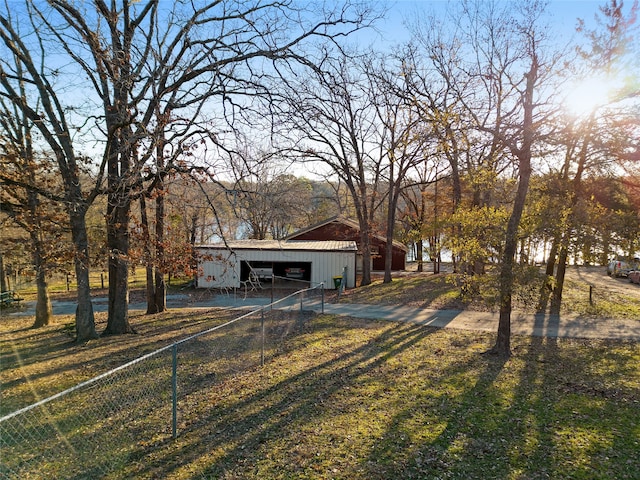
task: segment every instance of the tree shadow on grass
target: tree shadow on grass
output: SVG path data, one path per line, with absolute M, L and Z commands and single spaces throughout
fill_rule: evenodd
M 247 473 L 232 473 L 250 471 L 272 442 L 286 432 L 288 436 L 294 428 L 313 428 L 314 423 L 321 424 L 336 408 L 336 398 L 352 387 L 366 381 L 370 374 L 390 359 L 409 349 L 438 330 L 421 326 L 402 324 L 390 324 L 382 333 L 359 345 L 340 346 L 329 359 L 294 373 L 264 388 L 257 386 L 243 397 L 219 405 L 211 404 L 192 417 L 191 423 L 183 425 L 180 436 L 173 446 L 170 440 L 156 460 L 147 462 L 143 471 L 135 474 L 168 474 L 186 464 L 192 464 L 193 471 L 199 472 L 188 478 L 241 478 Z M 296 465 L 292 462 L 282 466 L 282 475 L 294 478 L 304 469 L 313 469 L 314 460 L 312 452 L 299 452 L 296 457 L 300 463 Z M 326 331 L 327 342 L 335 332 Z M 143 457 L 148 453 L 140 450 L 139 455 Z M 201 393 L 204 401 L 209 396 L 205 393 Z M 295 449 L 296 445 L 289 445 L 286 449 Z M 332 329 L 328 324 L 319 328 Z
M 460 395 L 437 399 L 424 398 L 400 411 L 397 416 L 390 421 L 388 430 L 383 437 L 389 441 L 376 443 L 361 467 L 367 472 L 361 478 L 379 479 L 394 478 L 439 478 L 443 476 L 454 478 L 475 478 L 463 470 L 467 461 L 465 457 L 473 456 L 473 462 L 483 462 L 485 457 L 491 456 L 499 447 L 476 433 L 494 422 L 482 420 L 480 416 L 487 412 L 478 409 L 478 399 L 483 399 L 489 406 L 496 402 L 493 386 L 507 360 L 497 356 L 479 356 L 475 361 L 484 363 L 483 369 L 473 384 L 468 384 Z M 442 371 L 439 376 L 441 381 L 446 381 L 460 372 L 461 365 L 452 365 L 449 369 Z M 421 409 L 429 413 L 425 416 Z
M 602 380 L 602 376 L 582 377 L 572 384 L 571 375 L 583 375 L 582 362 L 596 362 L 602 348 L 585 358 L 583 350 L 559 349 L 556 340 L 543 337 L 514 337 L 514 356 L 507 360 L 479 354 L 491 340 L 491 335 L 453 332 L 416 325 L 344 319 L 313 321 L 310 332 L 291 339 L 293 345 L 265 367 L 212 383 L 188 395 L 180 405 L 181 421 L 176 441 L 160 435 L 155 442 L 137 445 L 130 457 L 128 476 L 150 478 L 330 478 L 353 479 L 427 478 L 546 478 L 574 472 L 588 478 L 586 470 L 575 471 L 558 459 L 558 421 L 567 422 L 562 428 L 589 427 L 589 411 L 580 412 L 579 422 L 555 412 L 560 403 L 568 404 L 563 391 L 591 392 Z M 616 468 L 610 446 L 588 467 L 596 468 L 595 462 L 604 461 L 611 472 L 630 472 L 638 463 Z M 627 458 L 633 458 L 631 441 L 623 444 L 622 435 L 633 436 L 627 424 L 614 439 Z M 637 375 L 637 365 L 615 370 L 617 376 Z M 637 400 L 637 390 L 628 391 L 629 407 Z M 621 361 L 612 353 L 606 361 L 616 366 Z M 541 330 L 546 319 L 543 315 L 536 317 Z M 615 412 L 629 413 L 626 403 Z M 349 338 L 351 328 L 359 333 L 356 339 Z M 602 391 L 598 395 L 618 395 L 615 391 Z
M 87 345 L 79 344 L 73 340 L 74 323 L 55 324 L 43 329 L 16 329 L 10 331 L 11 336 L 0 340 L 0 363 L 3 374 L 2 384 L 3 400 L 2 411 L 8 413 L 55 394 L 80 382 L 118 367 L 146 353 L 165 347 L 178 339 L 225 321 L 230 314 L 212 310 L 211 317 L 204 317 L 194 321 L 192 313 L 171 311 L 160 316 L 135 316 L 141 335 L 113 336 L 97 339 Z M 24 388 L 26 383 L 34 384 L 34 388 Z M 105 322 L 100 319 L 96 323 L 101 326 Z
M 472 360 L 466 367 L 474 370 L 484 363 L 472 383 L 461 394 L 447 399 L 446 404 L 428 398 L 401 411 L 391 422 L 385 437 L 395 441 L 376 443 L 363 465 L 366 473 L 363 478 L 377 479 L 390 478 L 508 478 L 514 474 L 526 478 L 548 478 L 553 468 L 553 435 L 547 419 L 540 414 L 552 408 L 555 401 L 554 395 L 545 388 L 550 372 L 546 365 L 553 365 L 556 354 L 556 338 L 525 337 L 509 362 L 519 364 L 519 378 L 509 378 L 517 370 L 503 358 L 492 356 L 482 356 Z M 417 408 L 432 409 L 435 413 L 426 419 L 417 412 Z M 544 329 L 545 316 L 538 316 L 536 328 Z M 444 370 L 439 381 L 447 379 L 456 372 Z M 416 423 L 416 418 L 421 418 L 422 425 Z
M 459 395 L 450 398 L 447 406 L 438 411 L 439 403 L 426 399 L 417 405 L 422 408 L 431 408 L 437 412 L 420 425 L 416 425 L 416 405 L 409 406 L 394 417 L 384 437 L 396 440 L 377 443 L 352 477 L 372 479 L 395 478 L 482 478 L 491 479 L 514 478 L 538 479 L 549 478 L 636 478 L 640 467 L 637 436 L 640 420 L 637 410 L 640 393 L 637 388 L 625 388 L 628 379 L 638 378 L 638 368 L 633 366 L 624 343 L 609 342 L 612 348 L 607 348 L 591 341 L 564 340 L 562 349 L 555 337 L 514 337 L 514 355 L 507 363 L 496 357 L 482 357 L 486 363 L 474 382 Z M 536 329 L 545 330 L 547 319 L 542 315 L 536 317 Z M 443 372 L 442 379 L 449 378 L 452 372 Z M 626 353 L 616 354 L 618 346 Z
M 522 476 L 533 479 L 554 478 L 554 439 L 552 419 L 548 413 L 552 411 L 557 401 L 557 393 L 554 388 L 553 370 L 558 364 L 558 342 L 556 336 L 534 336 L 520 338 L 526 343 L 522 344 L 520 357 L 523 362 L 518 382 L 515 389 L 512 405 L 508 412 L 511 421 L 513 437 L 509 443 L 508 469 L 510 473 L 517 471 Z M 534 331 L 557 330 L 557 317 L 548 317 L 536 314 L 534 322 Z

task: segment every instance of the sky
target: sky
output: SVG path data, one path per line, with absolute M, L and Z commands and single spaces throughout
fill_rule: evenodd
M 377 27 L 380 33 L 375 39 L 376 43 L 380 41 L 391 45 L 401 43 L 409 39 L 410 34 L 405 24 L 407 19 L 415 18 L 417 12 L 422 11 L 440 13 L 444 12 L 456 0 L 383 0 L 382 4 L 389 9 L 386 21 L 380 23 Z M 567 39 L 574 35 L 578 17 L 586 21 L 587 25 L 594 25 L 594 16 L 604 1 L 584 0 L 550 0 L 548 8 L 550 16 L 550 20 L 553 27 L 563 39 Z M 504 0 L 508 2 L 513 0 Z

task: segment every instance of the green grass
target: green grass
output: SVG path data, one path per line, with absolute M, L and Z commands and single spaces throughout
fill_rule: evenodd
M 515 338 L 515 356 L 507 361 L 480 354 L 491 345 L 491 336 L 324 316 L 314 319 L 305 334 L 292 340 L 287 351 L 262 370 L 247 372 L 206 394 L 206 403 L 194 401 L 198 422 L 186 427 L 176 442 L 145 457 L 143 469 L 133 468 L 124 474 L 149 478 L 158 475 L 170 478 L 278 479 L 295 478 L 378 479 L 401 478 L 637 478 L 640 462 L 637 453 L 640 446 L 640 353 L 637 344 Z
M 588 291 L 588 286 L 586 283 L 577 281 L 569 281 L 566 287 L 566 292 L 563 296 L 563 311 L 575 313 L 582 316 L 595 317 L 622 318 L 640 319 L 640 302 L 637 296 L 626 295 L 611 291 L 594 290 L 592 297 L 593 302 L 589 302 Z M 629 284 L 629 289 L 637 290 L 638 286 Z
M 48 290 L 53 297 L 56 297 L 76 294 L 77 284 L 75 275 L 71 275 L 67 276 L 59 274 L 54 274 L 48 280 Z M 90 288 L 94 294 L 107 294 L 108 284 L 108 272 L 91 271 L 89 278 Z M 19 295 L 27 300 L 36 300 L 37 288 L 34 278 L 21 277 L 18 285 L 11 288 L 21 293 Z M 146 273 L 144 268 L 137 268 L 134 272 L 130 272 L 129 277 L 129 285 L 130 289 L 135 290 L 144 289 L 146 285 Z M 191 282 L 192 278 L 173 278 L 171 279 L 165 278 L 168 289 L 181 289 Z
M 341 298 L 341 302 L 352 303 L 398 305 L 409 305 L 422 308 L 488 311 L 498 311 L 498 286 L 497 273 L 491 271 L 484 275 L 471 276 L 449 273 L 433 275 L 398 277 L 388 284 L 383 283 L 382 278 L 374 278 L 370 285 L 346 291 Z M 590 302 L 589 285 L 586 281 L 572 279 L 573 270 L 569 269 L 568 277 L 564 284 L 561 314 L 577 315 L 587 317 L 627 318 L 640 320 L 640 297 L 637 293 L 638 286 L 629 284 L 629 295 L 613 291 L 596 288 Z M 536 275 L 529 273 L 525 281 L 515 284 L 513 295 L 513 310 L 536 314 L 541 303 L 541 293 L 549 294 L 548 290 L 543 288 L 544 277 L 541 272 Z M 549 298 L 546 309 L 548 310 Z
M 164 395 L 159 407 L 155 397 L 137 396 L 133 423 L 116 411 L 66 430 L 69 441 L 96 436 L 102 448 L 90 453 L 89 465 L 111 465 L 109 478 L 322 479 L 454 478 L 513 479 L 561 478 L 582 479 L 640 479 L 640 345 L 630 342 L 512 337 L 513 356 L 508 361 L 482 354 L 493 344 L 494 335 L 322 315 L 311 319 L 302 334 L 291 336 L 271 354 L 265 368 L 244 368 L 244 331 L 236 331 L 213 356 L 210 344 L 202 342 L 181 365 L 178 438 L 171 440 L 166 388 L 158 382 L 167 369 L 167 361 L 105 389 L 106 399 L 117 398 L 138 387 Z M 56 316 L 52 325 L 36 330 L 29 329 L 34 318 L 2 317 L 0 324 L 1 414 L 9 413 L 184 337 L 227 320 L 232 313 L 215 310 L 205 312 L 182 310 L 151 316 L 132 313 L 131 322 L 141 334 L 101 338 L 84 345 L 73 344 L 73 317 Z M 473 277 L 443 274 L 396 278 L 388 285 L 376 279 L 372 285 L 345 292 L 341 302 L 402 304 L 432 308 L 495 310 L 496 275 Z M 563 313 L 640 319 L 639 297 L 597 290 L 592 302 L 588 302 L 588 283 L 570 278 L 566 280 Z M 61 429 L 69 418 L 85 419 L 84 407 L 97 403 L 90 393 L 70 407 L 49 410 L 51 424 Z M 99 475 L 99 471 L 80 473 L 55 455 L 37 474 L 52 477 Z M 534 282 L 516 287 L 515 308 L 528 311 L 538 302 L 539 286 Z M 103 440 L 103 432 L 131 422 L 133 429 Z M 99 332 L 105 324 L 105 314 L 96 314 Z
M 396 304 L 417 303 L 425 307 L 454 308 L 463 306 L 460 290 L 459 276 L 451 274 L 415 276 L 397 278 L 390 283 L 384 284 L 381 279 L 374 279 L 370 285 L 346 291 L 341 300 L 346 302 L 378 304 Z
M 205 375 L 219 367 L 219 359 L 199 353 L 189 392 L 180 398 L 179 437 L 172 441 L 166 430 L 122 444 L 118 453 L 125 458 L 108 478 L 322 479 L 459 478 L 534 479 L 538 478 L 637 479 L 640 466 L 640 351 L 638 343 L 513 337 L 513 356 L 507 361 L 483 353 L 493 344 L 493 335 L 323 315 L 311 318 L 303 333 L 289 337 L 264 367 L 249 369 L 229 378 Z M 141 326 L 142 335 L 101 338 L 85 348 L 69 343 L 62 323 L 40 330 L 20 330 L 18 320 L 8 318 L 2 325 L 3 403 L 20 384 L 17 372 L 28 367 L 31 391 L 47 390 L 65 376 L 93 375 L 135 355 L 154 348 L 194 329 L 212 324 L 217 314 L 186 311 L 133 319 Z M 165 411 L 149 407 L 141 421 L 166 425 Z M 106 451 L 97 450 L 92 461 L 96 466 L 111 460 Z M 54 462 L 43 467 L 46 474 L 65 470 Z M 17 349 L 23 357 L 19 360 L 9 354 Z M 233 358 L 239 345 L 226 353 Z

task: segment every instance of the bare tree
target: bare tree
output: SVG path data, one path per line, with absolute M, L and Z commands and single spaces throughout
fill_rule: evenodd
M 443 229 L 448 212 L 452 211 L 452 189 L 447 177 L 442 177 L 439 168 L 438 156 L 425 152 L 425 157 L 422 164 L 416 166 L 410 174 L 405 187 L 402 191 L 402 207 L 400 211 L 401 222 L 405 225 L 405 237 L 416 245 L 417 272 L 424 271 L 423 257 L 425 252 L 425 240 L 427 240 L 428 254 L 433 264 L 433 274 L 440 273 L 440 266 L 442 261 L 441 248 Z
M 83 96 L 94 104 L 85 129 L 90 129 L 94 138 L 105 143 L 99 172 L 105 171 L 107 182 L 107 230 L 109 249 L 109 313 L 106 333 L 125 333 L 134 331 L 128 320 L 129 227 L 132 202 L 137 194 L 141 169 L 156 155 L 155 173 L 161 181 L 163 172 L 173 168 L 155 147 L 164 143 L 162 132 L 168 129 L 190 131 L 194 126 L 193 119 L 201 117 L 204 104 L 219 112 L 224 124 L 230 125 L 252 96 L 265 93 L 264 78 L 279 75 L 295 64 L 312 67 L 322 58 L 314 58 L 310 53 L 315 41 L 333 42 L 361 26 L 369 12 L 369 7 L 347 4 L 325 10 L 288 3 L 255 1 L 174 3 L 169 11 L 160 0 L 138 2 L 95 0 L 91 3 L 81 4 L 64 0 L 53 0 L 46 5 L 25 2 L 40 23 L 37 30 L 41 47 L 55 45 L 60 48 L 55 63 L 64 63 L 64 56 L 87 78 L 91 94 Z M 50 69 L 46 74 L 56 74 L 49 57 L 43 56 L 42 64 Z M 16 32 L 9 32 L 5 43 L 13 49 L 12 41 L 20 37 Z M 215 140 L 216 135 L 202 130 L 202 139 Z M 162 208 L 159 204 L 156 215 L 161 215 Z M 5 28 L 10 31 L 10 23 L 7 19 Z M 157 228 L 161 228 L 162 222 L 156 221 Z
M 482 74 L 492 75 L 496 67 L 514 81 L 508 85 L 515 97 L 514 102 L 505 104 L 504 121 L 494 123 L 495 128 L 485 129 L 495 137 L 495 141 L 506 147 L 515 159 L 518 173 L 518 181 L 512 208 L 506 229 L 499 276 L 499 301 L 500 313 L 496 343 L 489 352 L 508 357 L 511 352 L 510 346 L 512 299 L 515 281 L 514 262 L 519 240 L 518 231 L 527 198 L 532 170 L 532 160 L 537 142 L 541 142 L 548 133 L 544 127 L 548 120 L 545 111 L 539 107 L 547 103 L 540 91 L 553 71 L 554 57 L 545 58 L 546 36 L 541 22 L 542 8 L 534 2 L 522 4 L 522 10 L 511 24 L 515 31 L 508 32 L 517 40 L 514 46 L 514 57 L 498 64 L 489 63 L 487 72 Z M 522 77 L 515 76 L 518 71 L 523 73 Z M 501 16 L 500 22 L 505 22 L 506 18 Z M 484 121 L 478 124 L 485 127 Z
M 236 180 L 228 189 L 227 199 L 237 218 L 244 223 L 246 230 L 243 235 L 252 239 L 283 239 L 295 229 L 305 225 L 307 218 L 306 213 L 310 205 L 311 186 L 308 181 L 286 173 L 278 164 L 277 155 L 261 151 L 254 152 L 248 145 L 242 153 L 238 152 L 233 161 Z
M 415 40 L 402 52 L 404 68 L 403 72 L 409 91 L 408 100 L 421 118 L 424 128 L 428 130 L 436 142 L 435 154 L 448 165 L 448 169 L 442 168 L 441 175 L 450 178 L 453 200 L 449 214 L 455 213 L 462 205 L 464 176 L 473 164 L 469 124 L 470 120 L 465 110 L 463 100 L 467 97 L 470 82 L 468 73 L 463 67 L 464 52 L 460 51 L 464 42 L 457 38 L 457 30 L 446 30 L 444 24 L 439 19 L 432 17 L 418 18 L 412 27 Z M 452 251 L 454 272 L 458 270 L 458 260 L 461 256 L 460 252 Z M 453 226 L 452 237 L 460 234 L 460 226 Z
M 454 199 L 454 218 L 467 216 L 469 212 L 492 210 L 501 200 L 494 197 L 496 183 L 513 169 L 513 160 L 500 136 L 516 113 L 518 93 L 513 76 L 518 68 L 518 47 L 514 40 L 515 33 L 508 25 L 509 8 L 497 2 L 483 2 L 465 1 L 447 15 L 447 22 L 439 23 L 437 18 L 428 17 L 415 25 L 416 47 L 409 48 L 404 55 L 416 107 L 439 141 L 439 152 L 449 163 Z M 453 251 L 454 270 L 460 270 L 457 259 L 466 273 L 483 273 L 487 258 L 482 248 L 477 253 Z M 460 237 L 464 226 L 453 222 L 451 238 Z M 470 193 L 463 199 L 463 189 Z
M 75 251 L 75 271 L 77 280 L 76 341 L 83 342 L 97 337 L 89 284 L 89 255 L 86 224 L 87 209 L 99 192 L 104 166 L 99 165 L 94 175 L 95 182 L 84 189 L 83 173 L 85 169 L 85 159 L 77 154 L 73 140 L 76 128 L 82 128 L 82 123 L 76 123 L 69 118 L 70 109 L 62 102 L 62 93 L 57 83 L 57 69 L 47 65 L 46 42 L 40 34 L 42 26 L 28 4 L 26 9 L 19 18 L 13 18 L 8 4 L 4 2 L 0 20 L 0 37 L 2 41 L 4 55 L 0 61 L 0 96 L 17 109 L 22 117 L 33 124 L 54 156 L 65 192 L 61 200 L 65 202 Z M 29 85 L 25 95 L 20 85 Z
M 490 351 L 503 355 L 510 355 L 510 324 L 514 283 L 514 262 L 519 240 L 519 226 L 527 196 L 536 146 L 547 135 L 542 84 L 548 83 L 555 58 L 546 58 L 547 40 L 541 21 L 545 6 L 532 0 L 506 6 L 498 2 L 464 1 L 452 32 L 429 37 L 423 44 L 432 66 L 426 72 L 435 72 L 441 86 L 437 96 L 425 81 L 416 90 L 423 102 L 425 115 L 434 125 L 434 130 L 439 131 L 444 154 L 450 159 L 455 196 L 459 192 L 456 178 L 463 166 L 472 190 L 472 208 L 490 205 L 496 179 L 512 170 L 517 181 L 501 254 L 500 275 L 500 319 L 496 344 Z M 481 271 L 480 259 L 476 259 L 473 271 Z M 421 78 L 434 78 L 432 73 Z
M 56 259 L 55 236 L 62 236 L 65 224 L 61 225 L 57 210 L 60 203 L 43 202 L 42 192 L 55 197 L 62 198 L 53 175 L 49 172 L 53 170 L 47 158 L 40 158 L 36 155 L 32 133 L 32 123 L 15 105 L 11 107 L 0 98 L 0 136 L 3 140 L 0 144 L 0 154 L 2 169 L 0 177 L 0 211 L 9 216 L 13 222 L 28 233 L 36 277 L 37 297 L 34 328 L 38 328 L 49 324 L 52 316 L 52 307 L 48 289 L 49 265 Z
M 381 202 L 379 189 L 381 185 L 381 161 L 379 156 L 380 140 L 380 124 L 371 97 L 370 87 L 362 68 L 362 58 L 352 55 L 338 54 L 337 58 L 325 62 L 321 71 L 314 71 L 311 77 L 291 79 L 285 84 L 286 90 L 282 93 L 283 105 L 282 117 L 286 126 L 284 135 L 294 144 L 291 150 L 303 162 L 319 162 L 326 166 L 349 191 L 360 228 L 360 245 L 363 261 L 361 286 L 371 284 L 371 250 L 370 239 L 373 233 L 374 215 Z M 291 132 L 298 134 L 298 138 L 291 138 Z
M 409 181 L 408 173 L 424 162 L 426 147 L 431 141 L 432 133 L 428 124 L 424 124 L 411 99 L 411 87 L 405 80 L 402 62 L 396 69 L 390 66 L 382 59 L 375 63 L 373 55 L 365 64 L 369 87 L 370 101 L 375 110 L 380 134 L 372 139 L 378 149 L 379 169 L 386 189 L 380 188 L 381 198 L 386 198 L 386 243 L 384 283 L 392 282 L 391 274 L 393 245 L 396 227 L 396 217 L 400 198 L 404 190 L 413 186 Z

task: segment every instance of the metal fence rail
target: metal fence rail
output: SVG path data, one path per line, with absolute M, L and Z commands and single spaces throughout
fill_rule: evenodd
M 0 418 L 0 479 L 60 479 L 99 478 L 115 474 L 118 479 L 126 465 L 138 462 L 157 444 L 178 436 L 181 429 L 198 420 L 196 410 L 188 407 L 206 401 L 206 392 L 237 373 L 261 366 L 276 354 L 286 338 L 300 331 L 306 316 L 303 312 L 306 305 L 316 304 L 324 305 L 324 290 L 322 286 L 300 291 L 220 325 L 196 334 L 150 353 L 48 398 Z

